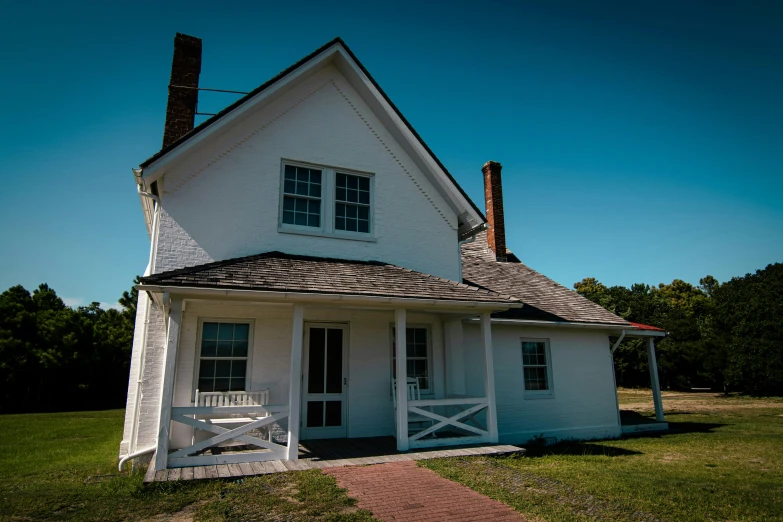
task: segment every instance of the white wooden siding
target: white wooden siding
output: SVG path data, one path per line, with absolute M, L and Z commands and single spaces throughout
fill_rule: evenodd
M 562 439 L 615 438 L 620 435 L 616 408 L 614 383 L 607 332 L 557 328 L 551 329 L 493 324 L 492 335 L 493 340 L 496 392 L 500 441 L 521 443 L 540 435 Z M 549 339 L 551 357 L 549 363 L 552 369 L 552 396 L 525 397 L 521 349 L 521 338 Z M 464 326 L 465 368 L 478 368 L 482 363 L 480 332 L 478 324 L 468 324 Z M 479 394 L 483 388 L 480 372 L 466 372 L 468 394 Z
M 336 68 L 329 66 L 283 95 L 272 104 L 248 113 L 243 119 L 202 144 L 185 158 L 169 167 L 162 184 L 163 191 L 159 241 L 155 268 L 157 272 L 218 260 L 275 250 L 304 255 L 383 261 L 455 280 L 459 278 L 459 252 L 457 246 L 457 217 L 439 193 Z M 279 199 L 281 158 L 374 173 L 374 242 L 298 235 L 278 232 Z

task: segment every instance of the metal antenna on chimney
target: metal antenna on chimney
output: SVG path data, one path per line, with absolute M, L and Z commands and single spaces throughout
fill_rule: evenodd
M 202 91 L 216 92 L 223 93 L 240 94 L 244 95 L 251 94 L 248 92 L 229 90 L 208 88 L 194 87 L 190 86 L 174 85 L 169 85 L 169 87 Z M 195 115 L 210 116 L 215 116 L 215 113 L 210 113 L 196 112 Z
M 230 90 L 217 89 L 207 88 L 196 87 L 176 85 L 168 85 L 170 87 L 195 90 L 216 92 L 229 93 L 248 95 L 250 93 L 246 92 Z

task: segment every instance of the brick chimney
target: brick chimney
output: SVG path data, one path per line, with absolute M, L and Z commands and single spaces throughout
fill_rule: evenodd
M 484 177 L 484 187 L 486 210 L 486 215 L 489 227 L 487 233 L 488 245 L 494 252 L 498 261 L 506 262 L 506 247 L 501 173 L 502 167 L 500 163 L 493 161 L 488 161 L 483 165 L 482 170 Z
M 201 71 L 202 43 L 201 39 L 183 34 L 177 33 L 174 39 L 174 49 L 170 81 L 168 89 L 168 98 L 163 140 L 163 148 L 167 147 L 189 132 L 194 128 L 195 114 L 197 109 L 199 77 Z

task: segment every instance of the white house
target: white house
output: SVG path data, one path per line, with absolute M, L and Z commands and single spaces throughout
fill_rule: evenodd
M 194 129 L 201 62 L 201 40 L 180 34 L 176 35 L 163 149 L 133 170 L 151 242 L 149 264 L 140 286 L 121 456 L 126 459 L 154 453 L 153 469 L 297 458 L 299 440 L 331 438 L 395 437 L 397 449 L 472 443 L 524 442 L 533 438 L 580 439 L 619 437 L 622 432 L 615 388 L 611 348 L 627 336 L 650 335 L 651 379 L 657 383 L 653 339 L 664 332 L 623 320 L 522 264 L 505 246 L 500 163 L 484 164 L 486 217 L 469 198 L 340 38 L 328 43 Z M 660 397 L 656 392 L 657 417 L 663 421 Z M 230 451 L 229 443 L 241 443 L 243 451 Z M 394 386 L 403 374 L 405 386 Z

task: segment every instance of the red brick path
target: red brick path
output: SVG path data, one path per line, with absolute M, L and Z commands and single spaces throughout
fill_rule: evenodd
M 482 495 L 464 486 L 443 478 L 428 469 L 418 467 L 414 461 L 399 462 L 367 466 L 344 467 L 324 469 L 324 473 L 334 476 L 340 487 L 347 489 L 348 495 L 358 500 L 358 507 L 371 511 L 376 518 L 385 521 L 468 521 L 491 520 L 495 522 L 524 520 L 519 514 L 506 505 Z

